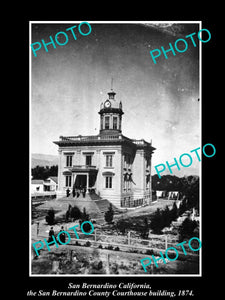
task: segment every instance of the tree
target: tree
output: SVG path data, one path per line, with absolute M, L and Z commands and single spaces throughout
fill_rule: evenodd
M 117 230 L 121 231 L 123 235 L 124 233 L 125 235 L 126 229 L 130 228 L 128 227 L 129 223 L 123 219 L 121 219 L 117 221 L 116 226 Z
M 86 213 L 86 209 L 87 208 L 83 207 L 83 212 L 81 214 L 81 218 L 80 218 L 82 222 L 87 221 L 89 221 L 89 214 Z
M 80 209 L 76 206 L 75 206 L 71 208 L 70 213 L 70 217 L 74 220 L 76 220 L 80 218 L 81 217 L 81 213 Z
M 111 203 L 110 202 L 108 209 L 108 211 L 106 211 L 104 217 L 105 217 L 105 221 L 108 223 L 112 223 L 114 214 L 113 208 Z
M 80 221 L 79 219 L 80 226 L 83 222 L 88 221 L 90 220 L 89 216 L 90 215 L 86 213 L 86 209 L 84 206 L 83 211 L 81 214 Z M 89 223 L 85 223 L 83 226 L 83 230 L 86 232 L 90 232 L 92 228 L 90 224 Z
M 148 237 L 149 229 L 148 219 L 146 218 L 144 218 L 144 224 L 143 228 L 141 232 L 141 236 L 144 240 L 145 239 Z
M 161 220 L 163 227 L 168 227 L 170 224 L 172 220 L 171 217 L 171 211 L 170 211 L 168 206 L 166 206 L 164 210 L 163 210 L 161 214 L 162 222 Z
M 179 207 L 178 214 L 181 216 L 187 209 L 186 198 L 182 200 Z
M 171 221 L 173 221 L 177 219 L 178 215 L 178 209 L 175 201 L 173 204 L 173 206 L 171 210 Z
M 162 214 L 159 208 L 157 208 L 156 212 L 152 215 L 151 220 L 150 227 L 153 231 L 155 233 L 160 234 L 162 229 L 163 229 L 164 225 L 162 217 Z
M 33 179 L 39 179 L 46 180 L 48 177 L 53 176 L 57 176 L 58 172 L 58 166 L 56 165 L 50 167 L 48 166 L 41 166 L 37 165 L 35 168 L 32 168 L 32 173 Z
M 50 208 L 48 211 L 46 218 L 46 223 L 47 221 L 48 225 L 53 225 L 55 221 L 55 213 L 53 208 Z
M 195 229 L 198 225 L 197 221 L 193 220 L 194 221 L 190 220 L 192 219 L 186 218 L 182 223 L 180 227 L 179 228 L 180 240 L 183 240 L 185 238 L 193 237 L 193 234 Z

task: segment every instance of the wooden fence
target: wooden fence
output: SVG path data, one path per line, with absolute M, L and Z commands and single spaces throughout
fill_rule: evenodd
M 68 246 L 73 245 L 82 245 L 80 246 L 88 245 L 91 247 L 107 246 L 111 246 L 111 250 L 115 250 L 116 247 L 120 247 L 117 250 L 132 252 L 144 250 L 153 250 L 164 251 L 168 248 L 172 247 L 176 248 L 179 252 L 183 253 L 182 247 L 175 247 L 179 242 L 177 238 L 171 238 L 166 235 L 162 235 L 156 236 L 151 234 L 148 239 L 132 238 L 130 232 L 128 232 L 127 236 L 123 235 L 109 235 L 103 234 L 95 228 L 94 234 L 86 235 L 77 229 L 77 234 L 78 232 L 79 240 L 73 231 L 68 232 L 71 238 L 70 242 L 67 244 Z M 196 255 L 199 252 L 194 252 L 190 249 L 188 245 L 188 240 L 187 243 L 183 245 L 187 253 Z M 48 236 L 44 235 L 39 235 L 37 229 L 37 234 L 34 240 L 42 240 Z M 58 232 L 56 232 L 55 237 L 57 236 Z M 90 242 L 87 244 L 88 240 Z M 67 231 L 67 228 L 64 229 Z

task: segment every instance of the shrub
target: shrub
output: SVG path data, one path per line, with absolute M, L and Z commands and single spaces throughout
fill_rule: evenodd
M 150 227 L 153 231 L 155 233 L 160 234 L 162 229 L 164 228 L 164 222 L 162 216 L 162 214 L 159 208 L 158 208 L 154 214 L 152 216 L 151 220 Z
M 187 218 L 182 222 L 182 223 L 180 227 L 179 228 L 180 239 L 182 240 L 186 237 L 193 237 L 194 233 L 194 231 L 198 225 L 198 223 L 194 220 L 192 221 L 191 219 Z
M 81 217 L 81 213 L 80 209 L 76 206 L 75 206 L 71 208 L 70 213 L 70 217 L 74 219 L 75 220 L 79 219 Z
M 101 244 L 97 247 L 100 249 L 102 249 L 103 248 Z
M 90 247 L 91 246 L 91 242 L 89 241 L 88 240 L 85 244 L 86 247 Z
M 118 246 L 113 249 L 116 251 L 120 251 L 120 248 Z
M 124 234 L 125 234 L 125 232 L 128 227 L 128 222 L 126 222 L 126 221 L 122 219 L 120 220 L 116 223 L 116 228 Z
M 103 217 L 105 217 L 105 221 L 108 223 L 112 223 L 113 219 L 114 213 L 111 202 L 108 209 L 109 210 L 105 212 L 105 216 Z
M 106 248 L 109 250 L 113 250 L 113 246 L 111 245 L 110 245 Z
M 69 210 L 67 210 L 65 216 L 65 221 L 68 222 L 70 218 L 70 214 Z
M 53 225 L 55 221 L 55 213 L 53 208 L 50 208 L 48 211 L 46 218 L 46 223 L 47 221 L 48 225 Z
M 152 249 L 147 249 L 149 250 L 146 250 L 145 254 L 151 255 L 155 253 L 154 252 Z

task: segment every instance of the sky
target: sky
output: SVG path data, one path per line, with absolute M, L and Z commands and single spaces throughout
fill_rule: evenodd
M 55 50 L 52 45 L 47 46 L 50 51 L 46 52 L 43 46 L 37 53 L 36 58 L 31 51 L 31 113 L 30 117 L 31 153 L 58 154 L 58 147 L 52 142 L 59 139 L 59 136 L 94 135 L 99 133 L 100 120 L 98 112 L 100 108 L 100 104 L 107 99 L 111 86 L 111 81 L 113 77 L 113 88 L 116 93 L 116 99 L 122 102 L 123 106 L 122 133 L 129 138 L 144 139 L 152 144 L 156 149 L 153 155 L 153 165 L 163 163 L 190 151 L 200 146 L 201 131 L 200 120 L 201 102 L 199 92 L 199 50 L 197 37 L 195 40 L 198 47 L 194 47 L 189 39 L 187 52 L 173 54 L 169 51 L 167 60 L 162 54 L 155 65 L 149 52 L 162 46 L 166 49 L 178 39 L 183 38 L 187 35 L 199 31 L 199 24 L 155 24 L 148 22 L 135 24 L 99 23 L 90 22 L 92 30 L 90 34 L 83 37 L 75 27 L 74 31 L 77 39 L 75 41 L 70 31 L 65 30 L 81 22 L 65 23 L 65 24 L 38 23 L 32 24 L 31 37 L 31 43 L 44 41 L 49 42 L 50 35 L 54 38 L 55 34 L 61 31 L 67 32 L 69 40 L 67 44 L 63 46 L 56 45 Z M 88 28 L 84 24 L 81 29 L 85 32 Z M 182 43 L 178 46 L 182 48 Z

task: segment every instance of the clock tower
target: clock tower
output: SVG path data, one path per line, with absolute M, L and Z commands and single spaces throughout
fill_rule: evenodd
M 122 120 L 122 115 L 124 114 L 122 110 L 122 103 L 117 101 L 115 98 L 116 93 L 115 93 L 112 88 L 111 90 L 108 94 L 108 98 L 103 102 L 101 104 L 99 113 L 100 115 L 100 134 L 117 134 L 121 133 L 122 129 L 121 130 Z

